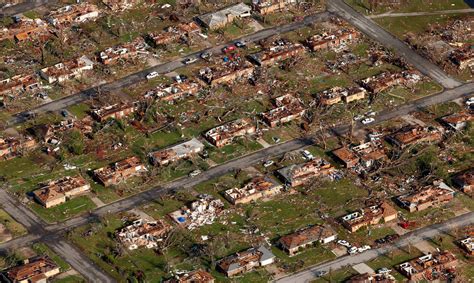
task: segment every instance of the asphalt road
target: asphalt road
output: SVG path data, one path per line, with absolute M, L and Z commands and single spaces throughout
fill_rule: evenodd
M 372 15 L 368 16 L 368 17 L 372 19 L 376 18 L 395 17 L 402 17 L 421 16 L 438 15 L 443 14 L 441 15 L 450 14 L 451 14 L 474 13 L 474 9 L 472 8 L 466 8 L 468 9 L 447 10 L 428 12 L 417 12 L 399 13 L 395 13 L 389 12 L 381 14 Z
M 450 219 L 442 223 L 428 226 L 412 231 L 400 237 L 395 243 L 376 249 L 369 250 L 362 253 L 350 256 L 344 256 L 332 261 L 327 262 L 310 268 L 292 275 L 276 280 L 273 282 L 284 283 L 297 283 L 310 282 L 316 278 L 316 273 L 320 271 L 333 271 L 348 266 L 352 266 L 361 263 L 369 261 L 387 253 L 396 248 L 402 248 L 410 244 L 415 244 L 423 240 L 430 239 L 440 234 L 449 232 L 451 230 L 472 224 L 474 223 L 474 212 L 470 212 Z
M 15 5 L 8 7 L 7 7 L 0 9 L 0 18 L 11 16 L 29 11 L 34 9 L 45 5 L 51 3 L 55 3 L 58 1 L 46 0 L 26 0 L 25 2 Z
M 87 100 L 98 93 L 111 92 L 125 88 L 146 80 L 146 75 L 154 71 L 163 74 L 170 72 L 185 66 L 182 62 L 188 58 L 195 58 L 201 61 L 200 54 L 203 52 L 211 52 L 214 54 L 220 54 L 223 47 L 237 41 L 254 42 L 273 36 L 291 31 L 296 30 L 312 23 L 326 20 L 331 15 L 327 12 L 323 12 L 305 17 L 302 21 L 294 22 L 281 26 L 264 29 L 251 34 L 221 45 L 199 51 L 179 58 L 173 61 L 166 62 L 132 74 L 113 82 L 103 84 L 51 102 L 43 104 L 31 110 L 19 113 L 13 116 L 8 125 L 14 125 L 26 121 L 31 114 L 37 114 L 57 111 Z
M 369 18 L 365 17 L 348 5 L 342 0 L 331 0 L 327 2 L 328 10 L 346 20 L 368 36 L 373 39 L 392 49 L 399 55 L 403 57 L 418 70 L 446 88 L 453 88 L 461 85 L 461 83 L 450 77 L 435 64 L 424 58 L 406 44 L 401 41 L 397 38 L 386 31 Z

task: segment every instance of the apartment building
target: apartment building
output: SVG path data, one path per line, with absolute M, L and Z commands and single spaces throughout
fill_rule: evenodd
M 323 105 L 330 106 L 338 103 L 342 101 L 348 103 L 353 101 L 360 100 L 365 98 L 367 93 L 366 90 L 360 87 L 343 88 L 341 87 L 333 87 L 335 88 L 328 89 L 323 91 L 317 95 L 319 102 Z
M 226 257 L 218 261 L 216 265 L 216 269 L 223 273 L 228 277 L 231 277 L 248 272 L 259 266 L 265 266 L 271 264 L 275 261 L 275 256 L 271 252 L 271 251 L 263 246 L 255 248 L 251 248 L 245 251 L 236 253 L 232 255 Z
M 361 165 L 365 168 L 369 168 L 378 162 L 381 163 L 389 159 L 386 153 L 385 148 L 381 142 L 375 141 L 371 141 L 357 145 L 351 146 L 345 146 L 332 151 L 332 153 L 336 158 L 339 161 L 347 168 L 353 168 L 357 166 L 357 165 Z
M 251 16 L 251 12 L 252 8 L 247 5 L 243 3 L 239 3 L 234 5 L 226 7 L 220 10 L 201 15 L 196 18 L 197 22 L 207 29 L 214 30 L 225 27 L 228 24 L 232 23 L 236 19 L 246 18 Z
M 95 5 L 84 2 L 73 5 L 68 5 L 51 12 L 47 15 L 47 19 L 50 24 L 56 27 L 63 27 L 68 26 L 74 24 L 78 24 L 97 18 L 99 15 L 99 8 Z
M 397 266 L 399 272 L 413 282 L 425 280 L 429 281 L 436 280 L 442 280 L 448 278 L 444 278 L 444 274 L 452 272 L 457 266 L 458 262 L 454 254 L 448 251 L 443 251 L 443 252 L 432 254 L 428 254 L 401 264 Z
M 149 156 L 151 163 L 156 166 L 165 166 L 171 163 L 184 159 L 190 158 L 195 155 L 203 151 L 205 145 L 195 138 L 191 139 L 191 140 L 171 146 L 167 148 L 150 153 Z
M 261 15 L 265 15 L 273 13 L 278 11 L 282 11 L 285 10 L 288 6 L 296 4 L 299 1 L 295 0 L 256 0 L 252 1 L 252 8 L 253 10 Z
M 114 104 L 105 106 L 92 110 L 90 115 L 99 122 L 107 121 L 105 120 L 109 119 L 115 119 L 119 120 L 132 114 L 137 110 L 137 103 L 116 103 Z
M 277 170 L 277 175 L 284 181 L 286 185 L 294 187 L 308 183 L 312 179 L 318 177 L 322 177 L 329 176 L 337 171 L 330 163 L 323 159 L 319 158 L 316 158 L 312 160 L 301 164 L 295 164 L 285 167 L 281 169 Z
M 278 240 L 278 244 L 280 248 L 286 252 L 291 256 L 295 255 L 302 249 L 306 247 L 315 243 L 319 243 L 326 244 L 333 241 L 337 239 L 337 234 L 330 226 L 326 225 L 314 225 L 298 230 L 291 234 L 282 237 Z
M 90 191 L 90 185 L 83 177 L 79 176 L 73 177 L 68 176 L 57 180 L 51 181 L 45 184 L 39 189 L 33 191 L 33 195 L 36 201 L 37 201 L 46 208 L 49 208 L 66 202 L 67 200 Z
M 119 184 L 121 182 L 125 181 L 131 177 L 138 176 L 147 171 L 145 166 L 138 157 L 129 157 L 129 158 L 116 162 L 108 166 L 97 169 L 92 172 L 94 176 L 100 183 L 106 187 Z
M 291 94 L 286 94 L 275 99 L 276 108 L 261 114 L 263 120 L 272 128 L 289 122 L 300 118 L 304 115 L 306 110 L 304 107 L 302 102 Z
M 235 138 L 255 133 L 256 129 L 255 123 L 249 118 L 243 118 L 241 119 L 233 120 L 210 130 L 205 133 L 204 136 L 210 143 L 217 147 L 222 147 L 226 145 L 231 143 Z
M 17 75 L 0 81 L 0 96 L 4 96 L 8 95 L 15 96 L 25 92 L 31 92 L 40 89 L 41 85 L 37 78 L 37 76 L 33 74 L 29 75 Z
M 199 70 L 199 76 L 203 81 L 212 86 L 215 86 L 221 84 L 230 84 L 234 82 L 243 78 L 248 78 L 252 74 L 254 70 L 254 66 L 238 54 L 234 54 L 230 57 L 228 57 L 224 63 L 219 63 Z
M 249 55 L 249 59 L 255 63 L 260 66 L 266 66 L 275 64 L 277 62 L 282 61 L 286 59 L 294 57 L 305 52 L 305 49 L 303 45 L 298 43 L 293 43 L 287 40 L 283 39 L 279 39 L 274 41 L 270 47 L 264 49 L 263 51 Z
M 153 89 L 146 92 L 144 96 L 146 98 L 156 98 L 157 100 L 170 102 L 173 101 L 186 98 L 186 97 L 198 94 L 202 86 L 194 82 L 177 82 L 170 85 L 159 85 Z
M 375 94 L 379 93 L 388 89 L 395 86 L 402 85 L 409 86 L 414 84 L 421 80 L 421 76 L 417 73 L 413 71 L 404 71 L 397 73 L 383 72 L 375 76 L 370 77 L 362 80 L 361 83 L 362 87 L 368 91 Z
M 1 273 L 2 281 L 9 282 L 19 282 L 23 283 L 30 282 L 47 282 L 48 279 L 51 278 L 60 273 L 60 268 L 52 259 L 47 256 L 38 256 L 24 260 L 22 264 L 12 267 L 8 269 Z
M 72 79 L 76 77 L 81 77 L 85 72 L 93 69 L 94 64 L 89 58 L 85 56 L 80 57 L 69 61 L 64 62 L 48 67 L 44 68 L 40 70 L 40 76 L 49 83 L 60 82 Z
M 406 209 L 411 212 L 420 211 L 432 207 L 436 207 L 450 202 L 454 197 L 454 190 L 449 187 L 443 182 L 436 182 L 432 185 L 426 186 L 412 193 L 401 196 L 397 198 L 398 202 Z
M 442 132 L 440 129 L 433 127 L 411 126 L 407 126 L 402 128 L 396 132 L 392 134 L 387 137 L 388 141 L 397 146 L 403 149 L 408 146 L 423 143 L 439 142 L 442 138 Z
M 246 203 L 257 200 L 261 198 L 271 197 L 277 194 L 281 193 L 281 189 L 284 188 L 274 180 L 268 177 L 259 176 L 252 179 L 246 184 L 240 188 L 233 188 L 229 189 L 224 192 L 224 196 L 228 201 L 234 205 Z
M 360 33 L 354 29 L 343 28 L 333 32 L 328 32 L 320 34 L 315 35 L 307 39 L 306 42 L 307 46 L 313 51 L 330 50 L 338 49 L 354 42 L 360 37 Z
M 395 209 L 386 202 L 383 203 L 367 207 L 351 213 L 344 216 L 341 219 L 342 225 L 346 228 L 351 232 L 355 232 L 360 229 L 372 225 L 378 224 L 383 220 L 384 223 L 391 221 L 396 220 L 398 216 L 397 210 Z

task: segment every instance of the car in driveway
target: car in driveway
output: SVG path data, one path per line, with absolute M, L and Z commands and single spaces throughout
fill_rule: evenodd
M 351 255 L 356 254 L 358 252 L 358 248 L 356 247 L 352 247 L 348 249 L 348 253 Z
M 352 247 L 351 246 L 350 243 L 345 240 L 339 240 L 338 239 L 337 244 L 339 244 L 348 248 Z
M 310 160 L 314 159 L 314 156 L 307 150 L 302 150 L 302 154 L 305 160 Z
M 374 122 L 376 120 L 373 118 L 366 118 L 362 120 L 361 123 L 365 125 L 369 124 Z
M 159 73 L 158 75 L 158 72 L 154 71 L 146 75 L 146 77 L 148 80 L 158 77 Z

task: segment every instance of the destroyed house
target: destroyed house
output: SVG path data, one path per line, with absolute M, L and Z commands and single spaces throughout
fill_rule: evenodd
M 323 105 L 331 105 L 336 104 L 342 101 L 347 103 L 365 98 L 366 94 L 366 90 L 360 87 L 343 88 L 339 87 L 335 87 L 330 89 L 325 90 L 318 95 L 319 102 Z
M 355 167 L 359 164 L 367 168 L 373 166 L 377 162 L 382 162 L 388 159 L 383 144 L 375 141 L 371 141 L 355 146 L 347 147 L 345 146 L 338 149 L 332 151 L 332 154 L 347 168 L 351 168 Z
M 372 77 L 367 78 L 361 81 L 361 85 L 368 91 L 375 94 L 379 93 L 388 89 L 391 87 L 399 85 L 408 85 L 406 86 L 412 85 L 419 81 L 421 78 L 417 73 L 409 71 L 402 71 L 404 72 L 396 73 L 384 72 Z
M 201 269 L 193 271 L 184 273 L 177 275 L 173 278 L 167 280 L 163 282 L 165 283 L 214 283 L 215 281 L 214 277 L 209 273 Z
M 277 107 L 269 111 L 262 113 L 262 119 L 272 128 L 277 126 L 291 121 L 300 118 L 304 115 L 305 111 L 302 102 L 292 95 L 288 94 L 275 99 Z
M 82 56 L 82 57 L 65 62 L 59 63 L 55 65 L 41 69 L 39 75 L 49 83 L 58 82 L 62 82 L 71 79 L 75 77 L 80 77 L 85 71 L 92 70 L 94 64 L 87 56 Z
M 277 175 L 284 181 L 286 185 L 294 187 L 308 183 L 312 179 L 318 177 L 329 176 L 337 171 L 335 169 L 331 164 L 325 160 L 320 158 L 316 158 L 312 160 L 301 164 L 295 164 L 285 167 L 281 169 L 277 170 Z
M 278 241 L 278 245 L 286 252 L 291 256 L 295 255 L 299 250 L 304 248 L 315 243 L 319 243 L 326 244 L 333 241 L 337 238 L 337 233 L 329 226 L 318 225 L 314 225 L 299 230 L 291 234 L 281 237 Z
M 294 57 L 299 54 L 303 53 L 305 50 L 304 46 L 298 43 L 293 43 L 286 40 L 282 39 L 275 41 L 271 47 L 267 48 L 260 52 L 249 55 L 249 59 L 257 64 L 257 65 L 262 66 L 270 65 L 283 60 Z
M 235 205 L 240 204 L 246 203 L 260 199 L 260 198 L 271 197 L 281 192 L 282 186 L 280 185 L 272 179 L 268 177 L 259 176 L 252 179 L 246 184 L 240 188 L 233 188 L 229 189 L 224 192 L 224 197 L 230 202 Z
M 233 22 L 235 18 L 236 19 L 243 18 L 251 16 L 251 7 L 243 3 L 239 3 L 234 5 L 226 7 L 220 10 L 201 15 L 196 17 L 196 21 L 206 28 L 213 30 L 224 27 L 228 24 Z
M 136 5 L 144 1 L 142 0 L 102 0 L 102 3 L 110 9 L 115 12 L 118 11 L 123 11 L 132 8 Z
M 432 185 L 426 186 L 412 193 L 401 196 L 397 198 L 397 200 L 401 206 L 411 212 L 420 211 L 432 207 L 440 206 L 449 202 L 454 198 L 454 191 L 443 182 L 436 182 Z
M 153 89 L 146 92 L 144 96 L 147 98 L 156 98 L 162 101 L 172 101 L 184 98 L 191 95 L 196 95 L 199 91 L 201 89 L 200 85 L 194 82 L 183 82 L 179 83 L 177 82 L 170 85 L 164 86 L 160 85 Z
M 166 30 L 157 34 L 153 33 L 148 34 L 148 38 L 157 46 L 166 45 L 177 41 L 181 38 L 201 31 L 200 27 L 194 22 L 187 23 L 182 23 L 175 26 L 168 27 Z
M 276 257 L 266 248 L 262 246 L 256 248 L 251 248 L 245 251 L 234 254 L 226 257 L 218 261 L 215 268 L 224 273 L 228 277 L 232 277 L 236 275 L 245 273 L 250 271 L 259 266 L 265 266 L 273 263 Z
M 252 10 L 262 15 L 270 14 L 271 13 L 278 11 L 282 11 L 290 5 L 293 5 L 297 3 L 297 0 L 253 0 L 252 3 Z
M 91 111 L 91 114 L 93 118 L 100 122 L 106 121 L 106 120 L 111 118 L 114 119 L 121 119 L 130 115 L 136 111 L 137 107 L 136 103 L 117 103 L 110 105 L 99 108 Z
M 49 208 L 61 204 L 65 202 L 69 199 L 89 191 L 90 190 L 90 186 L 84 178 L 80 176 L 74 177 L 67 176 L 63 178 L 53 181 L 47 183 L 39 189 L 35 190 L 32 194 L 37 201 L 46 208 Z
M 17 17 L 13 24 L 0 30 L 0 41 L 9 39 L 13 39 L 19 42 L 34 39 L 41 37 L 45 37 L 49 35 L 49 32 L 47 28 L 47 24 L 40 19 L 31 19 L 24 17 Z
M 474 255 L 474 240 L 472 237 L 468 237 L 459 241 L 460 246 L 462 247 L 464 251 L 470 255 Z
M 472 192 L 474 189 L 474 167 L 463 172 L 456 174 L 453 178 L 453 183 L 457 185 L 463 192 L 468 193 Z
M 228 122 L 222 125 L 216 127 L 206 132 L 204 136 L 210 143 L 217 147 L 221 147 L 226 145 L 232 142 L 234 138 L 235 138 L 255 133 L 256 129 L 255 123 L 249 118 L 243 118 Z
M 388 222 L 397 219 L 398 213 L 396 209 L 395 209 L 386 202 L 383 203 L 367 207 L 346 215 L 341 218 L 341 221 L 344 227 L 348 229 L 351 232 L 355 232 L 363 227 L 367 227 L 371 225 L 375 225 L 380 223 L 381 221 Z
M 450 60 L 461 70 L 474 66 L 474 45 L 471 45 L 466 48 L 462 49 L 457 49 L 452 52 L 449 56 Z
M 153 221 L 147 221 L 142 219 L 134 220 L 132 224 L 125 227 L 116 232 L 116 239 L 125 247 L 130 250 L 134 250 L 138 248 L 145 247 L 149 249 L 158 247 L 158 243 L 164 239 L 172 227 L 167 223 L 163 220 Z
M 397 266 L 398 271 L 403 275 L 407 277 L 411 281 L 419 281 L 424 280 L 431 281 L 439 279 L 443 279 L 443 275 L 448 271 L 451 271 L 455 269 L 458 263 L 455 255 L 448 251 L 439 252 L 432 254 L 428 254 L 401 264 Z
M 40 88 L 40 83 L 37 79 L 36 75 L 19 75 L 6 79 L 0 81 L 0 96 L 7 95 L 11 95 L 15 96 L 23 92 L 27 92 L 36 90 Z
M 23 151 L 28 151 L 36 147 L 37 144 L 33 138 L 29 136 L 24 137 L 12 137 L 0 138 L 0 158 L 8 159 L 13 158 L 23 153 Z
M 46 142 L 57 135 L 73 129 L 77 129 L 83 134 L 88 134 L 92 133 L 93 129 L 92 128 L 92 124 L 88 117 L 81 120 L 78 120 L 71 118 L 64 120 L 62 120 L 54 124 L 42 124 L 34 126 L 28 129 L 28 132 L 33 136 L 39 141 Z
M 147 170 L 145 166 L 138 157 L 129 157 L 129 158 L 116 162 L 108 166 L 97 169 L 92 172 L 94 176 L 100 183 L 106 187 L 108 186 L 115 185 L 132 177 L 140 175 Z
M 437 142 L 442 139 L 442 132 L 437 128 L 432 127 L 412 126 L 403 127 L 403 128 L 391 135 L 387 137 L 388 141 L 401 148 L 404 148 L 411 145 L 423 143 Z
M 156 166 L 165 166 L 173 162 L 184 159 L 190 158 L 196 154 L 203 151 L 205 145 L 195 138 L 191 139 L 191 140 L 181 143 L 172 146 L 161 150 L 150 153 L 149 156 L 151 163 Z
M 212 86 L 220 84 L 231 83 L 239 79 L 248 77 L 252 74 L 254 70 L 254 66 L 243 58 L 238 54 L 234 54 L 224 57 L 224 62 L 208 67 L 199 70 L 199 76 L 203 81 Z
M 319 34 L 313 36 L 306 40 L 307 46 L 313 51 L 336 49 L 340 48 L 340 47 L 351 43 L 358 39 L 360 35 L 360 33 L 353 29 L 349 29 L 345 28 L 331 33 L 327 33 Z
M 132 42 L 108 48 L 103 51 L 99 53 L 99 61 L 106 65 L 113 64 L 120 60 L 124 60 L 137 57 L 141 52 L 145 52 L 147 46 L 143 38 L 139 37 Z
M 220 215 L 224 208 L 224 203 L 220 199 L 216 199 L 209 195 L 199 195 L 197 200 L 191 203 L 188 207 L 184 207 L 180 209 L 169 214 L 169 216 L 173 221 L 182 226 L 190 230 L 193 230 L 199 227 L 206 225 L 212 224 L 219 215 Z
M 83 2 L 83 3 L 72 5 L 68 5 L 51 12 L 48 14 L 47 19 L 50 24 L 56 27 L 61 27 L 66 26 L 72 24 L 79 24 L 90 20 L 99 17 L 99 10 L 96 5 L 90 4 Z
M 19 282 L 47 282 L 49 278 L 50 278 L 60 273 L 60 268 L 52 259 L 47 256 L 38 256 L 24 260 L 22 264 L 12 267 L 8 269 L 2 273 L 2 281 L 14 283 Z
M 344 282 L 349 283 L 393 283 L 397 282 L 397 281 L 394 276 L 393 276 L 388 273 L 379 273 L 375 274 L 371 273 L 361 273 L 363 274 L 358 274 L 354 276 L 353 276 L 346 281 Z
M 474 121 L 474 114 L 472 113 L 466 112 L 462 112 L 460 113 L 456 113 L 440 118 L 441 122 L 449 128 L 456 131 L 461 130 L 466 127 L 467 123 L 471 121 Z

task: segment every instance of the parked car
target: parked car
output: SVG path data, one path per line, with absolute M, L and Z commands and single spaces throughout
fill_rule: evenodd
M 207 150 L 204 150 L 203 152 L 202 150 L 201 157 L 205 159 L 209 157 L 209 154 Z
M 195 170 L 190 173 L 189 172 L 189 177 L 194 177 L 200 174 L 201 174 L 201 170 L 197 169 L 198 170 Z
M 362 120 L 364 117 L 363 115 L 358 115 L 354 117 L 353 120 L 356 121 Z
M 472 97 L 468 99 L 467 98 L 466 105 L 471 106 L 469 105 L 474 105 L 474 97 Z
M 263 164 L 264 167 L 266 168 L 271 166 L 275 163 L 274 162 L 273 160 L 268 160 L 267 162 L 266 160 Z
M 315 158 L 314 157 L 308 150 L 303 150 L 302 153 L 303 157 L 307 160 L 311 160 Z
M 190 64 L 191 64 L 197 61 L 197 58 L 187 58 L 182 62 L 187 65 Z
M 369 124 L 374 122 L 376 120 L 373 118 L 366 118 L 362 120 L 361 123 L 365 125 Z
M 246 46 L 246 44 L 245 43 L 241 41 L 238 41 L 233 44 L 238 48 L 245 48 Z
M 222 51 L 224 53 L 229 53 L 236 50 L 236 47 L 234 46 L 227 46 L 223 48 Z
M 64 117 L 68 117 L 68 112 L 65 110 L 61 110 L 61 115 Z
M 178 83 L 182 83 L 187 81 L 188 77 L 185 75 L 178 75 L 174 77 L 175 81 Z
M 358 252 L 358 248 L 356 247 L 352 247 L 348 249 L 348 253 L 351 255 L 356 254 Z
M 315 274 L 315 275 L 317 278 L 320 277 L 324 276 L 329 272 L 327 271 L 317 271 Z
M 365 114 L 367 116 L 375 116 L 376 114 L 376 112 L 374 111 L 370 111 Z
M 148 74 L 147 74 L 146 78 L 149 80 L 155 78 L 159 75 L 158 72 L 154 71 L 152 72 Z
M 351 247 L 350 243 L 345 240 L 339 240 L 338 239 L 337 244 L 339 244 L 346 247 L 350 248 Z
M 368 245 L 365 245 L 363 246 L 359 248 L 358 247 L 358 252 L 361 253 L 365 251 L 369 250 L 372 248 Z
M 207 60 L 211 58 L 212 57 L 212 53 L 210 52 L 204 52 L 202 53 L 201 53 L 200 57 L 205 60 Z

